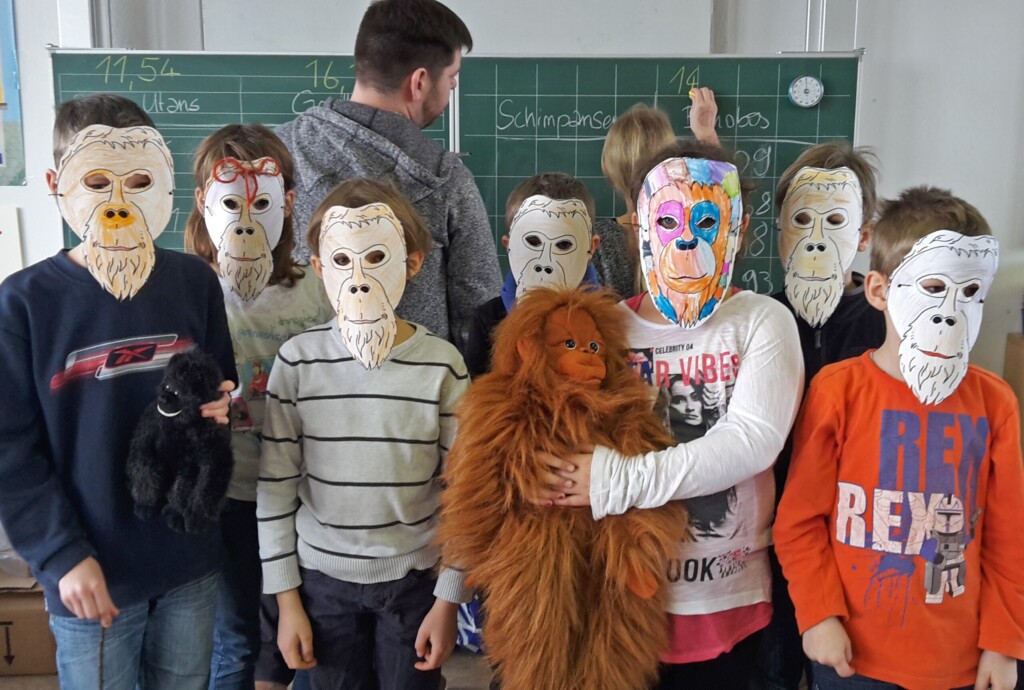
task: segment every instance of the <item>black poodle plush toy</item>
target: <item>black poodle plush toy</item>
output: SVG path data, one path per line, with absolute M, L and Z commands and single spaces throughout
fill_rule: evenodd
M 207 531 L 216 525 L 232 473 L 233 462 L 229 427 L 201 416 L 200 406 L 221 396 L 218 388 L 223 378 L 216 362 L 209 354 L 194 349 L 174 355 L 167 366 L 155 400 L 144 410 L 132 438 L 127 465 L 129 488 L 135 503 L 135 514 L 142 519 L 150 519 L 160 513 L 173 530 L 193 533 Z

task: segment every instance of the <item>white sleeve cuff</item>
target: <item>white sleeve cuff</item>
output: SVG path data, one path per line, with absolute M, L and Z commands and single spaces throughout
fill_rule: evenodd
M 434 591 L 435 597 L 452 603 L 467 603 L 472 600 L 473 590 L 465 585 L 466 576 L 464 572 L 450 567 L 440 569 Z

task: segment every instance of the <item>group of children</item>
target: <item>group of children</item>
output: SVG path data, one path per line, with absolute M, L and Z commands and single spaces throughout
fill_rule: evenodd
M 535 497 L 538 511 L 589 505 L 594 518 L 684 501 L 690 533 L 666 568 L 669 638 L 658 688 L 795 688 L 807 671 L 815 688 L 1013 688 L 1024 647 L 1024 480 L 1017 405 L 1006 383 L 967 362 L 997 263 L 997 248 L 984 219 L 972 205 L 939 188 L 914 188 L 877 207 L 874 170 L 865 154 L 838 143 L 812 146 L 781 176 L 776 198 L 786 290 L 770 298 L 730 286 L 749 216 L 749 185 L 711 135 L 636 152 L 628 179 L 618 174 L 629 215 L 595 235 L 594 201 L 584 185 L 566 173 L 537 174 L 516 187 L 507 204 L 509 275 L 500 295 L 479 308 L 466 353 L 399 316 L 402 293 L 431 249 L 431 234 L 411 204 L 390 186 L 361 178 L 330 190 L 305 229 L 292 227 L 293 160 L 277 135 L 261 125 L 231 125 L 203 140 L 195 154 L 196 203 L 186 230 L 186 255 L 152 247 L 170 212 L 170 155 L 148 116 L 130 101 L 97 93 L 58 108 L 51 188 L 81 245 L 13 275 L 0 286 L 0 375 L 7 384 L 0 423 L 0 519 L 45 588 L 63 687 L 190 687 L 274 687 L 291 681 L 317 688 L 436 688 L 455 642 L 457 606 L 473 594 L 435 539 L 444 457 L 456 433 L 456 404 L 473 377 L 487 372 L 492 331 L 524 292 L 538 285 L 572 288 L 606 282 L 600 248 L 620 244 L 615 272 L 634 369 L 658 391 L 656 402 L 679 445 L 633 458 L 600 446 L 555 459 Z M 218 534 L 182 534 L 134 516 L 122 469 L 132 429 L 170 355 L 194 345 L 216 356 L 231 394 L 206 405 L 203 414 L 231 425 L 235 467 Z M 852 271 L 853 257 L 871 245 L 871 270 L 865 277 Z M 291 258 L 299 231 L 313 256 L 307 267 Z M 619 119 L 620 132 L 651 114 L 639 109 Z

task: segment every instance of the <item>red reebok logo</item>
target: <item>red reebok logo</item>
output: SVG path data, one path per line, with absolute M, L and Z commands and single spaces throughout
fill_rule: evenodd
M 151 361 L 153 358 L 157 347 L 155 343 L 150 343 L 138 346 L 117 348 L 111 351 L 106 360 L 105 367 L 111 369 L 128 364 L 133 364 Z

